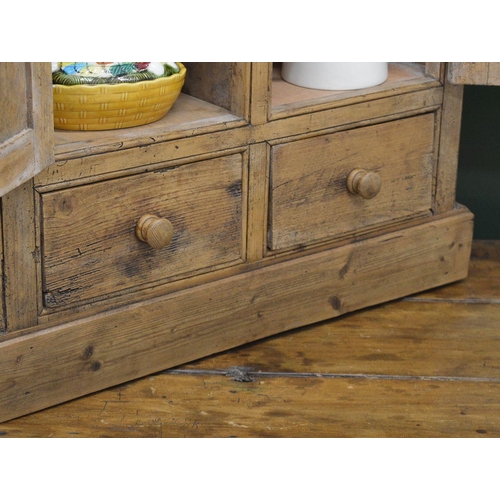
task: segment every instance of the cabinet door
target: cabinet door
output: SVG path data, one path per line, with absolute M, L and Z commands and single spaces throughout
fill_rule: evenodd
M 449 63 L 448 70 L 448 78 L 451 83 L 463 85 L 465 84 L 476 85 L 500 85 L 500 62 L 455 62 Z
M 51 67 L 49 63 L 40 63 L 8 62 L 0 64 L 0 197 L 32 177 L 49 165 L 54 162 L 53 143 L 53 119 L 52 96 Z

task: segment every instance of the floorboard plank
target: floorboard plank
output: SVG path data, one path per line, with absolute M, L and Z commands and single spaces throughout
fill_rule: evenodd
M 237 382 L 221 375 L 198 376 L 163 374 L 109 390 L 0 425 L 0 432 L 5 437 L 194 437 L 474 437 L 500 437 L 500 384 L 444 381 L 382 380 L 355 378 L 259 378 L 251 382 Z
M 179 367 L 180 369 L 217 370 L 226 370 L 232 367 L 244 367 L 250 371 L 333 374 L 373 374 L 401 376 L 477 377 L 487 379 L 500 379 L 500 305 L 480 304 L 394 302 L 279 335 Z

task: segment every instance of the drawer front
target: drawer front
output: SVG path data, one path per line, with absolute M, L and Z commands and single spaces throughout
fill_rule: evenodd
M 433 113 L 395 121 L 301 140 L 272 147 L 269 210 L 268 247 L 272 250 L 281 250 L 337 237 L 395 221 L 427 214 L 431 211 L 435 118 Z M 351 193 L 348 187 L 348 178 L 351 189 L 358 188 Z
M 246 154 L 234 154 L 228 156 L 187 164 L 173 168 L 41 194 L 41 200 L 44 304 L 48 308 L 88 301 L 113 293 L 158 282 L 201 273 L 214 268 L 241 262 L 244 257 L 243 232 L 243 207 L 242 182 Z M 173 235 L 169 244 L 162 248 L 154 248 L 136 236 L 136 225 L 146 214 L 170 221 Z M 145 235 L 153 238 L 151 231 Z

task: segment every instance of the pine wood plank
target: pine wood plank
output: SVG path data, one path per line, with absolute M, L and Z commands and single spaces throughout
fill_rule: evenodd
M 0 425 L 0 437 L 177 437 L 451 437 L 500 437 L 500 383 L 459 382 L 438 380 L 393 380 L 358 378 L 319 378 L 263 377 L 247 382 L 237 382 L 223 375 L 206 375 L 202 376 L 164 375 L 151 377 Z
M 500 86 L 500 63 L 496 62 L 491 62 L 489 63 L 488 84 L 490 85 Z
M 500 63 L 496 62 L 454 62 L 449 64 L 448 73 L 448 78 L 451 83 L 461 85 L 467 84 L 478 85 L 500 85 Z
M 0 63 L 0 108 L 2 112 L 0 119 L 0 197 L 30 179 L 53 162 L 54 158 L 53 143 L 53 125 L 51 79 L 50 63 L 12 63 Z M 13 86 L 10 82 L 17 82 Z
M 269 147 L 267 143 L 261 143 L 250 147 L 248 207 L 249 206 L 247 235 L 248 247 L 247 257 L 249 262 L 256 262 L 262 259 L 265 252 L 267 228 L 267 198 L 269 170 L 268 168 L 269 160 Z
M 200 160 L 218 156 L 224 153 L 236 152 L 245 149 L 245 144 L 248 134 L 248 128 L 241 127 L 220 132 L 208 133 L 198 138 L 195 142 L 190 138 L 181 138 L 167 142 L 155 143 L 155 137 L 150 138 L 151 143 L 140 147 L 130 149 L 123 147 L 123 143 L 117 146 L 116 151 L 66 160 L 58 161 L 35 178 L 35 184 L 38 190 L 45 191 L 53 189 L 55 183 L 59 189 L 71 185 L 88 184 L 102 180 L 151 171 L 155 169 L 178 165 L 183 162 Z
M 264 125 L 253 127 L 253 136 L 258 142 L 264 138 L 269 141 L 275 140 L 283 142 L 291 136 L 321 130 L 332 129 L 336 127 L 351 127 L 355 124 L 360 126 L 409 116 L 439 109 L 443 99 L 443 87 L 431 87 L 399 95 L 392 95 L 383 99 L 367 100 L 361 100 L 348 106 L 344 101 L 339 101 L 338 106 L 330 102 L 322 108 L 313 113 L 300 113 L 283 120 L 273 120 Z
M 272 119 L 280 119 L 298 114 L 309 113 L 335 104 L 340 106 L 349 105 L 363 101 L 384 98 L 395 94 L 403 88 L 408 92 L 439 85 L 435 75 L 426 74 L 424 65 L 416 63 L 390 63 L 388 78 L 385 83 L 365 89 L 342 91 L 328 91 L 305 88 L 288 83 L 281 78 L 281 65 L 278 63 L 274 65 L 272 76 L 272 98 L 271 103 Z
M 44 297 L 46 307 L 55 308 L 93 299 L 97 297 L 155 283 L 201 273 L 219 266 L 239 263 L 245 259 L 244 225 L 243 180 L 246 176 L 248 159 L 242 153 L 186 164 L 173 168 L 43 194 L 41 198 L 43 243 Z M 152 249 L 136 237 L 135 226 L 145 213 L 169 219 L 175 228 L 172 243 L 162 250 Z
M 30 180 L 12 190 L 2 198 L 4 251 L 4 260 L 5 308 L 7 327 L 9 331 L 19 330 L 33 326 L 37 324 L 39 279 L 37 265 L 40 258 L 40 250 L 37 244 L 35 234 L 35 218 L 33 180 Z
M 0 115 L 0 144 L 15 136 L 28 127 L 27 112 L 20 112 L 20 104 L 26 100 L 26 64 L 18 62 L 4 62 L 0 69 L 0 108 L 2 112 Z M 11 84 L 16 81 L 16 85 Z
M 443 88 L 432 88 L 417 92 L 408 93 L 378 100 L 358 103 L 354 105 L 320 111 L 311 115 L 296 116 L 286 120 L 273 121 L 250 127 L 241 119 L 231 120 L 231 115 L 218 115 L 214 124 L 209 116 L 206 120 L 203 110 L 207 104 L 190 97 L 182 95 L 164 119 L 149 125 L 157 128 L 140 133 L 133 128 L 116 131 L 112 133 L 61 131 L 56 132 L 56 163 L 39 174 L 35 180 L 35 185 L 43 190 L 47 185 L 71 182 L 88 182 L 139 171 L 147 171 L 151 165 L 181 160 L 185 158 L 233 148 L 241 148 L 241 144 L 253 144 L 276 140 L 283 143 L 283 138 L 315 131 L 332 131 L 336 128 L 348 128 L 410 116 L 427 111 L 434 111 L 439 108 L 443 98 Z M 190 110 L 191 122 L 174 112 L 186 106 L 186 100 L 200 102 Z M 203 133 L 193 141 L 192 130 Z M 194 117 L 201 122 L 193 122 Z M 162 122 L 168 118 L 168 123 Z
M 444 90 L 444 95 L 440 126 L 439 149 L 439 154 L 437 160 L 437 166 L 435 186 L 434 213 L 443 213 L 452 209 L 455 203 L 455 197 L 458 163 L 458 154 L 460 137 L 463 91 L 463 86 L 453 85 L 445 81 Z
M 445 80 L 444 79 L 445 64 L 438 62 L 427 62 L 419 64 L 424 64 L 425 70 L 425 75 L 431 76 L 437 80 L 441 81 Z
M 474 240 L 472 246 L 471 259 L 469 269 L 469 274 L 467 279 L 442 287 L 430 290 L 405 299 L 413 301 L 446 301 L 478 303 L 500 303 L 500 241 L 492 240 Z
M 55 159 L 59 161 L 133 148 L 153 145 L 160 142 L 182 138 L 189 136 L 240 127 L 246 123 L 243 119 L 231 113 L 226 109 L 185 94 L 181 93 L 174 105 L 164 118 L 156 122 L 143 126 L 103 132 L 101 131 L 67 131 L 59 130 L 55 131 Z
M 500 311 L 499 305 L 445 303 L 419 304 L 398 301 L 268 339 L 182 367 L 174 373 L 162 373 L 0 425 L 0 437 L 180 437 L 237 436 L 384 437 L 498 437 L 500 427 L 498 404 L 499 399 L 498 354 Z M 364 366 L 364 372 L 347 374 L 353 359 Z M 475 242 L 475 248 L 490 247 L 499 248 L 499 242 Z M 390 374 L 395 365 L 399 365 L 399 376 Z M 485 263 L 493 254 L 480 252 Z M 434 366 L 432 374 L 422 368 Z M 383 367 L 378 375 L 372 368 Z M 235 371 L 235 364 L 246 368 Z
M 36 170 L 34 174 L 39 172 L 53 163 L 54 159 L 54 140 L 53 115 L 52 76 L 52 72 L 50 63 L 44 62 L 34 62 L 29 64 L 27 72 L 30 82 L 30 95 L 27 102 L 32 106 L 30 123 L 33 128 L 35 137 L 36 165 Z
M 186 93 L 204 101 L 209 102 L 226 109 L 248 121 L 249 116 L 250 96 L 251 63 L 245 62 L 184 62 L 187 71 L 185 84 L 183 90 Z
M 268 121 L 270 113 L 272 63 L 263 63 L 253 63 L 252 68 L 252 91 L 251 114 L 251 121 L 252 125 L 257 125 L 264 124 Z
M 466 210 L 459 210 L 448 217 L 348 245 L 174 293 L 163 298 L 124 308 L 86 320 L 40 331 L 3 342 L 0 370 L 0 419 L 5 420 L 186 362 L 280 332 L 332 317 L 444 283 L 463 278 L 467 272 L 472 228 L 471 214 Z M 47 355 L 56 351 L 58 363 L 48 363 Z M 381 264 L 391 272 L 381 273 Z
M 33 129 L 25 129 L 7 141 L 0 145 L 0 196 L 4 195 L 19 185 L 34 174 L 34 164 L 32 165 L 35 152 L 35 135 Z
M 467 84 L 486 85 L 488 78 L 488 63 L 484 62 L 451 62 L 448 67 L 448 78 L 451 83 L 460 85 Z
M 271 151 L 271 165 L 268 244 L 271 249 L 278 250 L 338 236 L 397 220 L 430 213 L 431 203 L 435 114 L 425 114 L 416 117 L 315 137 L 274 146 Z M 350 172 L 358 167 L 380 176 L 382 187 L 375 198 L 367 200 L 348 191 L 346 181 Z

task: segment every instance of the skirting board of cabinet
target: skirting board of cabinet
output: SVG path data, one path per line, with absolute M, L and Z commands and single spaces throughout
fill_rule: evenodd
M 420 224 L 362 240 L 340 247 L 297 258 L 173 293 L 163 297 L 32 333 L 0 343 L 0 421 L 4 421 L 218 352 L 268 336 L 465 278 L 468 272 L 472 238 L 473 216 L 466 208 L 459 208 L 441 217 L 428 219 Z

